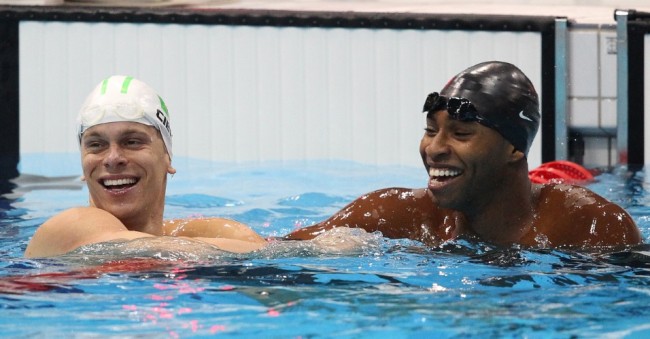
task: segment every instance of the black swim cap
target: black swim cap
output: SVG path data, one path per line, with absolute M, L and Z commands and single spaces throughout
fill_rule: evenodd
M 445 108 L 453 119 L 465 121 L 476 121 L 486 126 L 496 130 L 518 150 L 522 151 L 527 155 L 539 126 L 540 117 L 538 96 L 532 83 L 520 69 L 509 63 L 493 61 L 478 64 L 467 69 L 452 78 L 439 93 L 430 94 L 424 106 L 424 112 L 432 112 Z

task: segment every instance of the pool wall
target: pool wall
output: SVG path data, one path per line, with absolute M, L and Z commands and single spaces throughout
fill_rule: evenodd
M 56 6 L 30 7 L 0 6 L 6 40 L 0 55 L 6 68 L 0 85 L 5 98 L 1 123 L 8 140 L 16 140 L 17 153 L 46 153 L 77 152 L 74 117 L 87 92 L 102 78 L 119 72 L 139 77 L 158 89 L 171 108 L 176 154 L 195 158 L 232 162 L 283 160 L 341 159 L 373 164 L 420 165 L 417 147 L 424 121 L 419 109 L 426 94 L 441 87 L 449 77 L 471 64 L 488 59 L 508 60 L 520 66 L 532 79 L 542 96 L 543 123 L 530 155 L 531 167 L 550 160 L 567 158 L 589 166 L 608 166 L 627 161 L 643 164 L 648 141 L 640 142 L 645 132 L 643 97 L 648 91 L 643 83 L 645 31 L 642 12 L 630 11 L 634 14 L 624 31 L 618 14 L 614 23 L 584 24 L 569 18 L 519 16 L 404 13 L 370 13 L 249 10 L 127 9 Z M 9 141 L 0 153 L 14 155 Z M 15 59 L 12 64 L 12 48 L 16 48 Z M 630 39 L 621 35 L 629 30 Z
M 11 8 L 2 12 L 19 21 L 19 85 L 20 153 L 76 152 L 78 148 L 73 121 L 85 96 L 94 85 L 110 74 L 123 73 L 135 76 L 149 83 L 159 91 L 170 108 L 175 154 L 195 158 L 233 162 L 309 159 L 338 159 L 373 164 L 419 165 L 418 145 L 424 123 L 421 107 L 427 94 L 442 87 L 451 76 L 470 65 L 486 60 L 498 59 L 515 63 L 530 76 L 548 107 L 542 131 L 553 140 L 554 64 L 554 17 L 355 13 L 306 13 L 263 11 L 198 11 L 121 10 L 44 7 L 37 10 Z M 541 163 L 545 152 L 554 159 L 554 142 L 543 143 L 539 137 L 530 153 L 531 166 Z

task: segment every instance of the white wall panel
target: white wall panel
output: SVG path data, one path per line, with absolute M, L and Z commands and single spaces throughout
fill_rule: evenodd
M 305 82 L 305 42 L 305 31 L 300 28 L 289 27 L 281 29 L 279 40 L 280 57 L 279 91 L 273 93 L 280 97 L 280 128 L 276 131 L 270 131 L 280 134 L 281 142 L 278 155 L 284 159 L 301 159 L 304 155 L 304 145 L 306 141 L 305 115 L 312 114 L 306 110 L 309 98 L 305 97 L 305 87 L 313 85 Z M 268 83 L 269 88 L 277 87 L 277 80 L 270 79 Z M 319 150 L 314 149 L 315 154 L 320 154 Z M 267 112 L 274 115 L 272 112 Z
M 260 160 L 285 159 L 286 153 L 283 149 L 283 139 L 290 137 L 279 132 L 284 124 L 283 117 L 282 103 L 292 98 L 284 98 L 281 93 L 278 82 L 284 72 L 282 68 L 283 63 L 280 57 L 281 51 L 276 47 L 280 45 L 281 35 L 281 30 L 265 27 L 258 30 L 257 50 L 251 52 L 255 58 L 251 63 L 251 67 L 256 67 L 256 74 L 251 74 L 251 80 L 255 85 L 248 90 L 248 100 L 253 100 L 257 103 L 253 112 L 256 116 L 256 121 L 251 121 L 250 131 L 258 135 L 259 152 L 258 156 Z M 241 154 L 240 157 L 245 158 L 247 154 Z
M 585 27 L 574 26 L 568 35 L 568 89 L 568 125 L 574 131 L 591 134 L 589 142 L 585 152 L 584 163 L 594 166 L 609 166 L 613 164 L 611 154 L 615 154 L 615 143 L 611 144 L 611 133 L 616 127 L 616 54 L 611 48 L 611 39 L 616 39 L 616 32 L 611 27 L 590 25 Z
M 352 148 L 353 152 L 352 157 L 361 162 L 372 162 L 376 151 L 375 144 L 377 119 L 378 115 L 369 115 L 368 112 L 375 112 L 375 105 L 377 100 L 375 88 L 378 84 L 375 77 L 378 66 L 375 52 L 376 46 L 374 30 L 366 29 L 360 29 L 351 32 L 351 46 L 353 46 L 350 56 L 351 68 L 350 78 L 352 95 L 350 105 L 351 109 L 350 114 L 352 118 L 352 142 L 347 146 Z
M 421 108 L 427 93 L 440 89 L 452 75 L 473 64 L 487 60 L 501 60 L 515 63 L 526 72 L 539 90 L 541 85 L 541 36 L 534 33 L 372 29 L 311 28 L 156 24 L 25 22 L 20 23 L 20 153 L 45 152 L 76 152 L 78 148 L 75 136 L 74 118 L 87 93 L 102 79 L 112 74 L 129 74 L 141 79 L 158 90 L 170 109 L 175 155 L 232 162 L 307 159 L 338 159 L 377 164 L 420 165 L 418 146 L 424 124 Z M 531 166 L 539 165 L 542 147 L 537 140 L 531 152 Z
M 303 117 L 305 122 L 304 135 L 304 147 L 302 159 L 311 159 L 324 158 L 323 154 L 330 155 L 332 151 L 328 141 L 329 136 L 327 132 L 327 127 L 329 123 L 328 116 L 328 105 L 327 96 L 321 93 L 328 93 L 328 85 L 330 81 L 328 77 L 329 71 L 328 58 L 328 54 L 323 52 L 327 50 L 328 41 L 326 34 L 318 34 L 314 28 L 304 30 L 309 38 L 304 40 L 305 47 L 304 48 L 305 72 L 304 77 L 305 85 L 303 113 Z M 291 137 L 287 134 L 283 134 L 284 137 Z M 314 152 L 319 149 L 319 153 Z
M 328 72 L 327 95 L 328 109 L 325 113 L 328 117 L 327 133 L 328 137 L 329 157 L 333 158 L 337 152 L 342 159 L 353 159 L 352 144 L 352 135 L 354 130 L 351 122 L 352 110 L 350 103 L 353 96 L 352 89 L 352 84 L 350 80 L 350 74 L 352 74 L 352 66 L 350 62 L 353 48 L 350 38 L 352 31 L 345 29 L 334 28 L 330 30 L 327 37 L 328 43 L 326 53 L 329 59 L 327 65 Z
M 436 85 L 431 83 L 431 77 L 426 75 L 436 72 L 436 65 L 426 62 L 435 52 L 435 48 L 421 42 L 422 38 L 422 32 L 410 30 L 402 33 L 397 41 L 398 45 L 397 52 L 397 75 L 396 80 L 397 84 L 412 84 L 408 86 L 397 86 L 394 94 L 397 107 L 405 107 L 396 110 L 397 124 L 393 127 L 399 138 L 392 141 L 399 150 L 395 159 L 395 163 L 402 164 L 412 162 L 414 157 L 419 157 L 418 145 L 424 129 L 424 116 L 421 112 L 426 94 L 434 89 Z M 413 87 L 424 89 L 424 93 L 414 91 Z M 383 156 L 380 152 L 379 159 Z

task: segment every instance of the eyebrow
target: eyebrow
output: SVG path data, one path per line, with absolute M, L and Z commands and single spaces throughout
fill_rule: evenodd
M 442 124 L 447 124 L 450 126 L 473 126 L 477 125 L 486 127 L 488 127 L 483 125 L 476 121 L 462 121 L 451 118 L 449 118 Z M 436 111 L 433 113 L 428 113 L 426 118 L 426 122 L 427 126 L 432 125 L 438 126 L 441 125 L 437 121 L 435 117 L 435 113 L 440 112 L 442 112 L 440 111 Z
M 127 129 L 121 132 L 120 133 L 120 137 L 127 135 L 136 134 L 143 134 L 151 137 L 147 131 L 136 129 L 131 128 L 127 128 Z M 95 131 L 91 131 L 89 132 L 85 132 L 82 137 L 82 139 L 86 137 L 102 137 L 106 134 Z

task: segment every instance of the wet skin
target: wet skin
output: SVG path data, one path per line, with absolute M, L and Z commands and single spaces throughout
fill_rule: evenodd
M 134 122 L 113 122 L 93 126 L 83 133 L 81 144 L 81 159 L 84 177 L 90 194 L 90 206 L 70 208 L 52 217 L 37 229 L 25 251 L 25 257 L 49 257 L 67 253 L 81 246 L 110 241 L 119 241 L 158 236 L 186 237 L 215 246 L 220 249 L 232 252 L 248 252 L 265 247 L 266 241 L 247 226 L 232 220 L 216 218 L 186 219 L 163 221 L 163 216 L 167 174 L 175 173 L 159 132 L 153 127 Z M 178 243 L 162 237 L 158 243 L 164 250 L 175 250 Z M 177 249 L 188 251 L 187 247 Z
M 291 233 L 285 239 L 311 239 L 325 230 L 340 226 L 359 227 L 371 232 L 379 231 L 388 238 L 409 238 L 434 246 L 459 237 L 475 239 L 501 245 L 517 244 L 533 247 L 582 247 L 631 245 L 642 243 L 641 235 L 628 213 L 618 206 L 583 187 L 560 184 L 537 185 L 530 183 L 525 155 L 517 150 L 496 131 L 474 122 L 453 121 L 444 110 L 427 115 L 427 127 L 420 145 L 420 153 L 429 177 L 426 189 L 391 188 L 383 189 L 363 195 L 323 222 Z
M 130 230 L 143 232 L 155 235 L 162 235 L 161 227 L 167 176 L 176 172 L 164 148 L 164 144 L 154 127 L 136 123 L 117 122 L 92 127 L 82 135 L 81 156 L 83 172 L 90 194 L 90 205 L 106 211 L 115 216 Z M 111 180 L 124 185 L 108 185 Z

